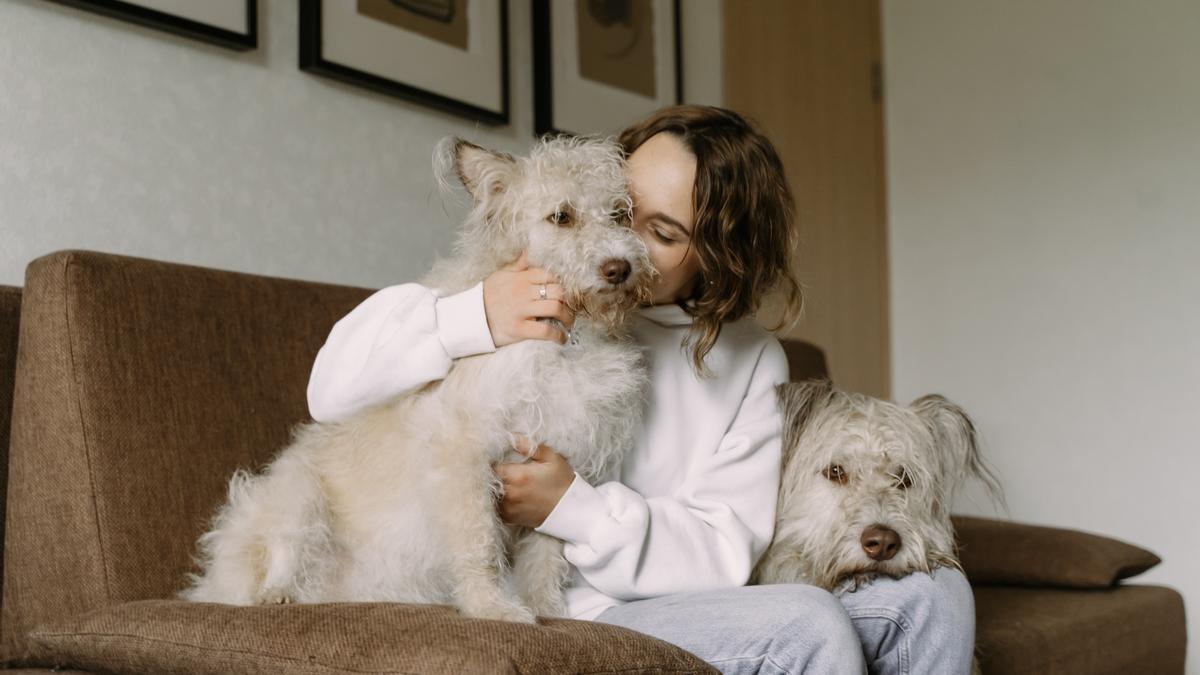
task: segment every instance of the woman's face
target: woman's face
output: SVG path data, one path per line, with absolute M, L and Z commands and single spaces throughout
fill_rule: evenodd
M 626 171 L 633 201 L 632 226 L 646 244 L 651 262 L 660 275 L 653 290 L 651 304 L 666 304 L 690 296 L 699 271 L 699 262 L 691 238 L 694 226 L 693 187 L 696 171 L 696 158 L 676 136 L 662 131 L 648 139 L 628 157 Z

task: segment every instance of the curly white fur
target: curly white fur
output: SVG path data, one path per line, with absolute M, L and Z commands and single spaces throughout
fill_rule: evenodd
M 773 542 L 756 567 L 751 580 L 760 583 L 809 583 L 842 593 L 877 575 L 896 577 L 941 566 L 958 567 L 950 509 L 956 489 L 970 476 L 982 480 L 995 498 L 1003 499 L 998 483 L 980 454 L 974 426 L 963 410 L 938 394 L 921 397 L 907 407 L 860 394 L 835 390 L 826 379 L 780 385 L 778 395 L 785 423 L 783 473 Z M 874 559 L 868 554 L 869 528 L 890 529 L 898 539 L 894 557 Z
M 435 151 L 435 170 L 444 186 L 453 171 L 475 202 L 460 232 L 454 257 L 438 262 L 424 283 L 451 293 L 471 287 L 526 250 L 530 262 L 555 274 L 579 309 L 569 345 L 530 340 L 457 361 L 445 379 L 367 409 L 347 421 L 297 425 L 290 445 L 258 476 L 238 471 L 230 482 L 228 498 L 199 542 L 199 572 L 180 596 L 190 600 L 242 604 L 285 602 L 378 601 L 454 604 L 468 616 L 526 622 L 563 612 L 562 588 L 568 569 L 559 540 L 500 522 L 495 503 L 503 488 L 490 464 L 525 459 L 511 450 L 514 433 L 558 449 L 581 475 L 593 482 L 612 473 L 632 441 L 647 382 L 641 352 L 627 335 L 629 311 L 646 297 L 653 272 L 644 245 L 624 222 L 630 206 L 621 153 L 611 139 L 547 137 L 525 159 L 492 152 L 455 138 L 446 138 Z M 600 270 L 614 258 L 630 264 L 629 278 L 615 282 Z M 570 223 L 555 222 L 555 212 L 569 212 Z

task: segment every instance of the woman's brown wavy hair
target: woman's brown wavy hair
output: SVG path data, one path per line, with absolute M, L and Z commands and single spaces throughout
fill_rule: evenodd
M 802 307 L 801 289 L 790 267 L 797 237 L 793 222 L 794 202 L 781 161 L 770 141 L 739 113 L 712 106 L 680 105 L 661 109 L 624 130 L 617 139 L 627 157 L 656 133 L 668 132 L 680 140 L 696 157 L 697 167 L 693 188 L 694 226 L 690 244 L 695 246 L 701 272 L 691 295 L 677 303 L 694 318 L 692 328 L 684 343 L 690 347 L 696 373 L 710 375 L 703 360 L 718 339 L 723 324 L 754 314 L 767 292 L 781 287 L 786 305 L 779 324 L 771 329 L 777 330 L 798 317 Z

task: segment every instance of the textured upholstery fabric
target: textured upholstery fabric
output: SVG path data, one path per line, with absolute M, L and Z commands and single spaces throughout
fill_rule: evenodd
M 48 652 L 40 661 L 126 673 L 317 673 L 344 672 L 403 673 L 422 672 L 469 673 L 680 673 L 717 672 L 704 662 L 677 647 L 624 628 L 601 623 L 549 618 L 534 626 L 464 618 L 450 607 L 367 603 L 276 606 L 247 608 L 173 601 L 145 601 L 114 606 L 35 630 L 31 637 L 37 649 Z
M 65 670 L 61 668 L 14 668 L 9 670 L 0 670 L 5 675 L 33 675 L 36 673 L 39 675 L 45 675 L 48 673 L 58 673 L 61 675 L 76 675 L 89 673 L 89 670 Z
M 1077 590 L 974 586 L 977 620 L 977 649 L 984 675 L 1073 675 L 1081 673 L 1092 675 L 1181 675 L 1184 671 L 1186 637 L 1183 598 L 1171 588 L 1134 585 L 1102 590 Z
M 311 365 L 333 324 L 373 291 L 364 289 L 268 277 L 85 251 L 61 251 L 34 260 L 27 268 L 13 409 L 8 524 L 2 623 L 4 658 L 28 665 L 53 665 L 30 658 L 28 630 L 131 601 L 170 598 L 182 587 L 196 541 L 225 494 L 228 477 L 236 467 L 259 468 L 288 442 L 291 427 L 308 419 L 305 391 Z M 573 632 L 602 630 L 584 622 L 565 622 L 536 635 L 563 643 L 526 653 L 537 659 L 559 650 L 595 664 L 637 653 L 660 653 L 663 644 L 632 632 L 619 642 L 619 652 L 603 640 L 585 641 Z M 502 654 L 518 661 L 524 626 L 483 622 L 449 623 L 471 637 L 460 649 L 462 657 Z M 216 645 L 228 641 L 212 630 L 237 624 L 231 616 L 262 617 L 262 611 L 228 607 L 215 619 L 184 603 L 162 602 L 163 629 L 186 635 L 207 625 Z M 371 611 L 393 616 L 392 631 L 423 631 L 412 644 L 425 643 L 447 617 L 407 627 L 394 623 L 405 616 L 428 617 L 429 609 L 396 605 Z M 307 608 L 289 611 L 287 617 L 321 616 L 327 625 L 343 625 L 348 615 Z M 369 649 L 385 649 L 393 638 L 371 641 Z M 674 646 L 660 656 L 682 658 Z M 286 634 L 299 624 L 277 626 Z
M 791 381 L 799 381 L 829 377 L 828 367 L 823 351 L 818 347 L 808 342 L 801 340 L 780 338 L 789 363 L 789 375 Z
M 21 288 L 0 285 L 0 543 L 2 543 L 5 529 L 6 494 L 8 454 L 12 403 L 21 301 Z M 3 569 L 3 549 L 0 545 L 0 569 Z M 2 591 L 2 580 L 0 580 L 0 591 Z
M 960 561 L 969 580 L 974 584 L 997 584 L 1075 588 L 1107 588 L 1124 579 L 1137 575 L 1158 564 L 1161 559 L 1151 552 L 1136 546 L 1107 537 L 1073 530 L 1030 525 L 976 517 L 955 516 L 953 520 L 959 547 Z
M 10 498 L 2 620 L 4 656 L 22 654 L 24 631 L 38 623 L 129 600 L 171 597 L 182 585 L 196 540 L 224 495 L 229 474 L 237 467 L 258 468 L 286 444 L 291 426 L 308 418 L 305 391 L 310 365 L 334 322 L 370 294 L 370 290 L 259 276 L 94 252 L 64 251 L 37 258 L 27 267 L 13 412 L 9 483 Z

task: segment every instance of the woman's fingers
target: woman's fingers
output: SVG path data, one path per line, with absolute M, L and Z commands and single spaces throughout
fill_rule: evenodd
M 524 339 L 540 339 L 565 343 L 567 336 L 565 331 L 541 319 L 555 319 L 568 330 L 574 325 L 575 313 L 565 302 L 565 290 L 552 275 L 542 268 L 529 267 L 527 253 L 523 252 L 518 258 L 487 278 L 484 283 L 484 299 L 485 313 L 495 346 L 500 347 Z
M 573 325 L 575 314 L 565 303 L 555 300 L 547 300 L 543 301 L 539 300 L 533 302 L 530 306 L 533 318 L 550 318 L 558 320 L 565 326 L 569 328 Z
M 559 342 L 561 344 L 565 343 L 566 339 L 566 333 L 549 323 L 542 321 L 531 320 L 524 322 L 522 330 L 523 337 L 529 339 L 539 339 Z
M 537 286 L 543 284 L 555 284 L 559 281 L 545 269 L 537 267 L 529 267 L 519 272 L 519 273 L 525 281 L 532 285 Z
M 533 284 L 530 288 L 531 290 L 530 295 L 532 300 L 537 301 L 562 301 L 565 297 L 565 290 L 560 284 L 552 282 L 544 284 Z M 544 285 L 546 298 L 541 297 L 541 290 Z
M 523 250 L 518 258 L 504 267 L 504 269 L 515 271 L 523 271 L 528 269 L 527 253 Z
M 522 454 L 527 456 L 531 455 L 534 449 L 528 437 L 521 434 L 514 434 L 514 439 L 513 448 Z

